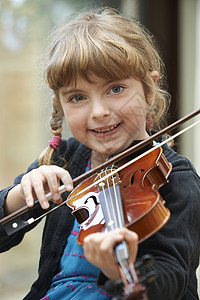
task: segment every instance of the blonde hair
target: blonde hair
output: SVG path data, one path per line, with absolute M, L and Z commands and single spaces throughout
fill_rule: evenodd
M 139 23 L 128 18 L 120 14 L 115 10 L 107 8 L 97 8 L 88 12 L 84 12 L 78 15 L 70 21 L 56 28 L 50 37 L 44 76 L 47 83 L 50 88 L 58 98 L 58 90 L 63 86 L 72 83 L 76 84 L 78 77 L 82 77 L 91 83 L 91 75 L 95 75 L 102 78 L 112 81 L 120 79 L 132 77 L 142 82 L 148 106 L 147 117 L 150 118 L 153 125 L 151 129 L 158 129 L 167 108 L 168 94 L 163 88 L 163 64 L 159 55 L 154 46 L 154 41 L 152 36 Z M 51 122 L 51 133 L 61 136 L 61 132 L 62 124 L 59 123 L 56 130 L 52 128 L 52 123 L 57 124 L 57 121 L 53 122 L 58 116 L 63 117 L 63 113 L 60 107 L 53 107 Z M 47 151 L 41 156 L 40 163 L 50 163 L 53 149 Z M 156 83 L 152 75 L 152 71 L 158 71 L 159 77 Z M 55 118 L 55 111 L 57 112 Z

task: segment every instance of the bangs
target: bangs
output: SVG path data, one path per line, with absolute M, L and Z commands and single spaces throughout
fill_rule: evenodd
M 78 77 L 81 77 L 90 82 L 91 82 L 91 74 L 108 80 L 109 81 L 114 81 L 120 79 L 132 77 L 139 79 L 145 76 L 145 73 L 143 65 L 143 59 L 135 47 L 129 43 L 122 37 L 117 34 L 110 31 L 105 25 L 100 27 L 89 24 L 92 26 L 80 26 L 73 30 L 73 35 L 67 33 L 67 31 L 62 32 L 62 36 L 53 46 L 49 55 L 50 58 L 46 67 L 45 76 L 46 81 L 51 89 L 55 91 L 63 86 L 71 83 L 76 84 Z

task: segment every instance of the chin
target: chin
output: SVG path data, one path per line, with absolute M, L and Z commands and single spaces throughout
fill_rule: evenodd
M 123 151 L 123 149 L 115 149 L 111 148 L 109 149 L 108 149 L 104 152 L 100 153 L 103 155 L 107 156 L 107 157 L 115 155 Z

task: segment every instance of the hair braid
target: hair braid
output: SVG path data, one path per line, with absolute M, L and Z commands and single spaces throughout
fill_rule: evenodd
M 57 136 L 62 137 L 62 130 L 63 116 L 58 109 L 56 104 L 53 100 L 51 115 L 50 122 L 50 130 L 54 136 Z M 39 165 L 51 165 L 52 163 L 52 157 L 55 151 L 53 147 L 50 146 L 44 150 L 41 154 L 39 160 Z
M 53 100 L 52 112 L 51 110 L 50 126 L 52 134 L 58 136 L 62 137 L 62 127 L 63 119 L 63 115 L 61 115 L 56 105 Z

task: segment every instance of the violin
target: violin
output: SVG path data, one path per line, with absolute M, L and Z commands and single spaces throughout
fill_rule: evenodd
M 69 195 L 67 201 L 67 205 L 72 209 L 72 213 L 78 221 L 80 230 L 76 241 L 82 246 L 85 237 L 89 234 L 106 230 L 112 230 L 119 228 L 126 227 L 138 234 L 138 242 L 140 243 L 159 230 L 168 220 L 170 216 L 169 210 L 164 206 L 164 202 L 158 191 L 160 187 L 168 182 L 168 177 L 173 166 L 167 160 L 162 152 L 162 148 L 160 147 L 141 158 L 135 162 L 130 164 L 125 168 L 120 168 L 112 167 L 93 175 L 78 185 Z M 84 187 L 92 186 L 89 190 Z
M 159 230 L 169 219 L 170 213 L 165 204 L 158 191 L 160 187 L 168 182 L 168 178 L 172 168 L 171 164 L 167 160 L 162 152 L 162 145 L 192 127 L 199 123 L 199 121 L 189 126 L 178 133 L 134 158 L 132 158 L 132 154 L 144 147 L 154 140 L 168 131 L 173 129 L 200 113 L 200 109 L 177 121 L 145 140 L 115 156 L 100 166 L 84 174 L 73 180 L 75 188 L 69 195 L 67 200 L 55 207 L 53 210 L 66 203 L 72 209 L 72 213 L 76 218 L 80 226 L 80 231 L 77 240 L 78 244 L 83 244 L 84 238 L 91 233 L 125 227 L 135 231 L 138 235 L 140 243 Z M 123 294 L 123 299 L 147 299 L 144 285 L 139 281 L 137 273 L 133 265 L 129 260 L 129 255 L 126 240 L 115 246 L 114 251 L 115 260 L 119 267 L 119 271 L 124 285 Z M 25 213 L 31 209 L 26 206 L 16 212 L 0 220 L 7 233 L 11 234 L 36 221 L 41 217 L 34 219 L 32 218 L 24 219 Z M 65 187 L 61 186 L 59 189 L 61 193 L 65 191 Z M 146 263 L 141 263 L 142 267 L 149 264 L 148 258 Z M 51 195 L 50 193 L 45 196 L 50 201 Z M 155 276 L 150 273 L 150 280 Z M 48 210 L 43 216 L 52 211 Z

